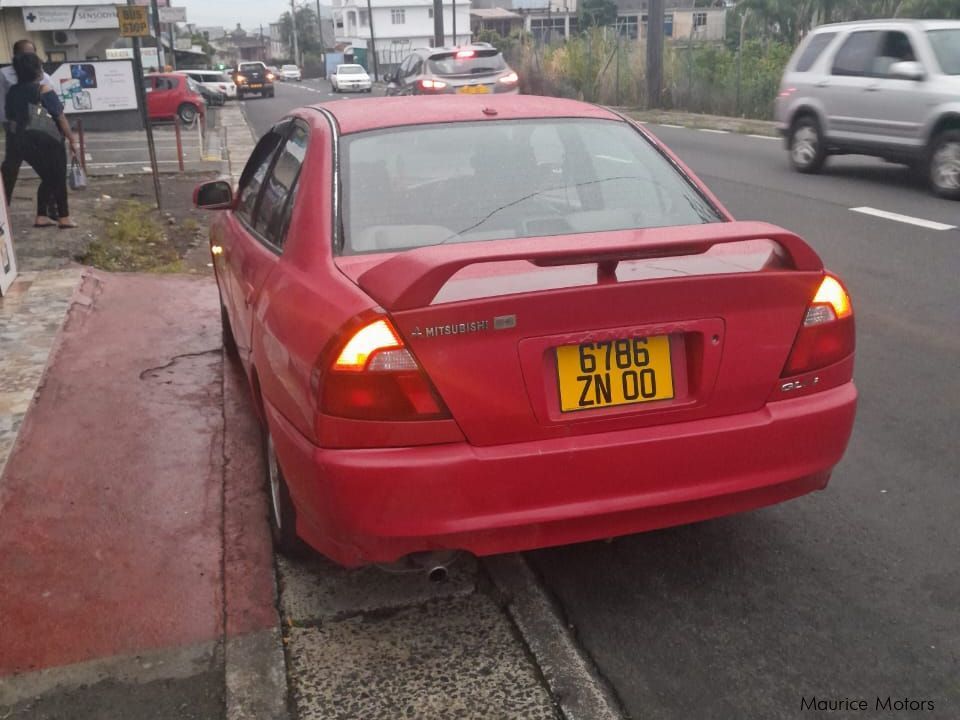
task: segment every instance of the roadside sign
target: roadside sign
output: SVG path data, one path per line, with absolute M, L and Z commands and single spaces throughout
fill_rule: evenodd
M 150 35 L 147 7 L 143 6 L 137 6 L 117 5 L 116 9 L 120 30 L 121 37 L 142 37 Z
M 187 22 L 187 12 L 185 7 L 158 7 L 158 13 L 160 22 L 165 24 L 183 22 Z

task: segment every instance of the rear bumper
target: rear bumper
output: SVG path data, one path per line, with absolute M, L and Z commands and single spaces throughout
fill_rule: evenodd
M 278 455 L 298 512 L 298 533 L 312 546 L 335 561 L 348 566 L 391 561 L 413 552 L 454 547 L 483 555 L 573 543 L 678 525 L 766 506 L 825 487 L 848 442 L 854 420 L 857 394 L 853 383 L 802 398 L 771 403 L 759 411 L 736 416 L 551 441 L 479 448 L 464 443 L 402 448 L 331 450 L 313 446 L 268 404 L 267 413 Z

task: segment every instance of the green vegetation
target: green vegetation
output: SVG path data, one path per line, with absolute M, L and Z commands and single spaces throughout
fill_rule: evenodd
M 665 47 L 663 94 L 653 105 L 659 108 L 769 120 L 782 73 L 797 43 L 814 27 L 823 23 L 883 17 L 960 18 L 960 0 L 742 0 L 728 12 L 725 44 L 685 42 L 679 37 Z M 640 107 L 652 105 L 645 96 L 645 43 L 621 38 L 610 24 L 582 22 L 583 32 L 567 41 L 560 38 L 550 44 L 536 43 L 531 35 L 519 32 L 505 38 L 492 31 L 480 32 L 476 38 L 497 46 L 520 76 L 522 92 L 574 98 L 603 104 Z M 580 10 L 595 18 L 607 18 L 604 8 L 609 0 L 586 0 Z M 698 5 L 710 6 L 709 0 L 698 0 Z
M 108 271 L 140 271 L 162 273 L 182 271 L 180 254 L 164 229 L 155 211 L 148 205 L 135 201 L 126 201 L 102 219 L 106 228 L 104 235 L 92 241 L 81 259 L 83 263 Z

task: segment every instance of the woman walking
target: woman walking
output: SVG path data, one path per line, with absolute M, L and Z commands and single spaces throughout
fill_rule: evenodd
M 78 227 L 69 216 L 66 172 L 67 168 L 63 143 L 64 137 L 68 140 L 72 159 L 77 157 L 76 143 L 63 111 L 63 106 L 54 89 L 42 82 L 43 71 L 40 59 L 36 54 L 27 53 L 14 58 L 14 68 L 18 81 L 7 93 L 5 108 L 9 126 L 9 132 L 13 133 L 22 158 L 33 168 L 41 180 L 37 194 L 37 214 L 34 227 L 49 227 L 58 226 L 63 229 Z M 46 215 L 49 206 L 56 209 L 58 222 Z

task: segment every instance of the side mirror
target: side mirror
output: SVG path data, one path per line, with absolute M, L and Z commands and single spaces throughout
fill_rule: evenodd
M 889 68 L 888 73 L 890 77 L 915 81 L 919 81 L 925 79 L 925 72 L 923 67 L 919 62 L 911 61 L 900 61 L 892 64 Z
M 194 205 L 198 208 L 211 210 L 232 208 L 233 202 L 233 191 L 230 183 L 223 180 L 218 180 L 201 184 L 196 187 L 194 191 Z

